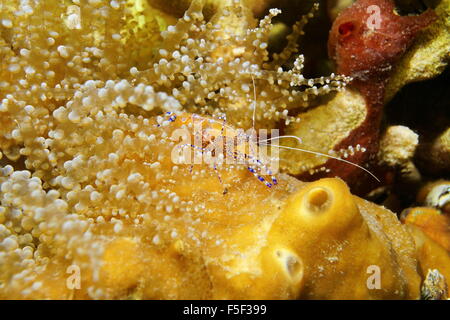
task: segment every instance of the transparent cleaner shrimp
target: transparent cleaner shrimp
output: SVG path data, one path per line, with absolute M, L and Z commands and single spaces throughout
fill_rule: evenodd
M 222 116 L 217 119 L 211 118 L 205 118 L 196 114 L 192 114 L 192 121 L 197 120 L 209 122 L 209 127 L 200 132 L 201 145 L 197 145 L 190 143 L 181 144 L 177 147 L 188 147 L 205 154 L 211 154 L 217 157 L 216 150 L 223 150 L 222 154 L 224 158 L 232 159 L 238 163 L 244 164 L 249 172 L 253 174 L 258 180 L 270 188 L 278 184 L 277 180 L 269 166 L 256 156 L 254 152 L 239 151 L 239 149 L 252 150 L 251 140 L 255 142 L 255 147 L 267 146 L 303 152 L 336 160 L 356 167 L 366 172 L 380 183 L 380 181 L 374 174 L 367 169 L 357 164 L 342 158 L 319 152 L 300 148 L 285 146 L 278 144 L 272 144 L 271 141 L 288 138 L 297 140 L 300 144 L 302 142 L 301 138 L 291 135 L 286 135 L 261 139 L 246 133 L 242 130 L 237 130 L 226 124 L 226 115 Z M 256 134 L 255 126 L 257 99 L 255 81 L 252 74 L 254 100 L 252 104 L 252 132 Z M 171 111 L 165 113 L 167 123 L 174 122 L 177 120 L 177 115 Z M 212 166 L 216 173 L 221 184 L 224 184 L 218 170 L 218 162 L 214 161 Z M 271 178 L 271 182 L 265 179 L 260 172 L 264 170 Z M 223 142 L 230 138 L 234 142 L 231 146 Z M 226 187 L 223 194 L 227 193 Z M 220 130 L 216 129 L 220 124 Z M 192 171 L 192 163 L 189 170 Z M 156 124 L 159 127 L 163 124 Z M 229 129 L 226 133 L 224 129 Z M 231 138 L 229 134 L 231 131 Z

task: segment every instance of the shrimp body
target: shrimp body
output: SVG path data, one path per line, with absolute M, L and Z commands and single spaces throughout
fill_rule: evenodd
M 214 118 L 206 117 L 194 114 L 166 112 L 166 114 L 158 119 L 158 127 L 172 124 L 185 130 L 189 136 L 189 142 L 177 145 L 177 148 L 189 148 L 202 154 L 203 162 L 211 164 L 217 175 L 221 183 L 223 182 L 217 169 L 224 164 L 232 164 L 243 165 L 261 182 L 270 188 L 278 182 L 266 160 L 260 159 L 258 155 L 259 146 L 256 133 L 253 129 L 249 134 L 240 129 L 237 129 L 227 125 L 225 117 Z M 262 171 L 271 177 L 271 182 L 267 181 L 263 176 Z M 192 170 L 193 163 L 189 169 Z

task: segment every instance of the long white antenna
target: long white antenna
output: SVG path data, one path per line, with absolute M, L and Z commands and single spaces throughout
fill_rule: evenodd
M 300 148 L 288 147 L 289 146 L 273 145 L 274 144 L 268 145 L 263 143 L 262 145 L 263 145 L 282 148 L 287 149 L 300 151 L 320 156 L 322 156 L 340 161 L 351 165 L 359 168 L 366 172 L 379 182 L 381 182 L 375 175 L 365 168 L 357 164 L 347 160 L 322 153 L 308 150 Z

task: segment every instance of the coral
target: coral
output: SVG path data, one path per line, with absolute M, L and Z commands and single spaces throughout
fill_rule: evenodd
M 313 14 L 309 13 L 296 23 L 283 51 L 273 56 L 270 62 L 267 44 L 270 34 L 271 19 L 280 12 L 274 8 L 260 23 L 259 27 L 246 8 L 234 3 L 232 7 L 221 7 L 209 22 L 205 22 L 202 13 L 203 3 L 195 0 L 181 20 L 161 34 L 163 41 L 149 32 L 156 26 L 149 22 L 141 26 L 135 26 L 136 15 L 126 15 L 124 20 L 121 12 L 126 3 L 118 1 L 118 7 L 104 6 L 99 2 L 83 6 L 80 15 L 84 24 L 103 30 L 106 25 L 113 27 L 98 35 L 87 28 L 75 29 L 79 36 L 64 24 L 59 23 L 59 16 L 67 11 L 64 4 L 39 3 L 34 10 L 44 12 L 51 8 L 55 18 L 46 20 L 45 30 L 52 30 L 52 34 L 58 41 L 34 30 L 27 30 L 19 23 L 22 18 L 16 17 L 12 24 L 11 32 L 7 30 L 4 44 L 5 58 L 2 64 L 2 79 L 12 79 L 2 82 L 0 87 L 4 98 L 0 110 L 3 114 L 0 144 L 5 155 L 13 161 L 33 149 L 36 142 L 33 138 L 42 136 L 48 131 L 53 132 L 44 118 L 60 106 L 66 103 L 74 96 L 84 91 L 87 81 L 126 80 L 132 84 L 139 83 L 151 86 L 155 92 L 173 96 L 184 110 L 204 114 L 226 114 L 228 123 L 247 129 L 253 125 L 253 108 L 255 112 L 256 128 L 269 128 L 279 127 L 279 121 L 288 123 L 299 120 L 288 113 L 308 106 L 317 96 L 341 90 L 351 79 L 337 74 L 307 80 L 302 74 L 304 56 L 298 55 L 292 69 L 285 71 L 282 67 L 298 50 L 297 39 L 303 33 L 302 28 Z M 37 55 L 46 54 L 40 58 L 29 56 L 34 51 L 26 40 L 24 44 L 16 39 L 19 35 L 36 32 L 41 35 L 35 45 Z M 135 65 L 134 61 L 147 52 L 140 47 L 146 41 L 155 46 L 154 54 Z M 131 105 L 131 100 L 126 110 L 136 115 L 146 114 Z M 37 168 L 40 164 L 32 158 L 27 159 L 27 168 Z M 16 2 L 11 1 L 11 10 L 3 13 L 7 17 L 13 11 Z M 144 8 L 140 15 L 145 19 L 149 13 Z M 51 63 L 42 63 L 51 54 Z M 37 128 L 38 132 L 31 134 L 31 128 Z M 19 152 L 21 143 L 25 145 L 25 149 Z M 140 40 L 142 32 L 149 34 Z M 50 78 L 44 82 L 44 75 Z M 36 99 L 39 92 L 41 101 Z M 17 53 L 10 48 L 16 48 Z
M 386 131 L 380 143 L 380 151 L 379 160 L 392 167 L 399 166 L 404 166 L 411 161 L 418 144 L 418 135 L 408 128 L 404 126 L 391 126 L 386 129 Z
M 379 1 L 359 1 L 342 11 L 334 21 L 329 40 L 329 55 L 336 62 L 339 73 L 351 76 L 355 79 L 343 90 L 354 89 L 365 98 L 365 102 L 350 98 L 356 95 L 347 94 L 349 101 L 342 107 L 342 92 L 333 99 L 323 102 L 317 108 L 328 114 L 341 114 L 336 108 L 342 108 L 342 113 L 348 110 L 348 106 L 356 106 L 352 115 L 359 114 L 356 110 L 366 108 L 365 121 L 354 122 L 352 129 L 341 117 L 324 119 L 316 116 L 320 111 L 312 109 L 298 115 L 299 122 L 293 122 L 287 126 L 286 132 L 297 135 L 302 138 L 302 144 L 285 143 L 286 146 L 306 147 L 310 150 L 339 156 L 358 164 L 371 166 L 371 170 L 379 173 L 379 178 L 389 184 L 390 176 L 400 169 L 399 178 L 415 183 L 420 181 L 421 175 L 412 161 L 404 163 L 393 170 L 392 163 L 388 164 L 383 157 L 391 151 L 378 150 L 379 143 L 386 144 L 388 136 L 384 137 L 379 136 L 384 103 L 406 83 L 432 77 L 442 71 L 448 57 L 448 34 L 446 25 L 448 21 L 448 9 L 443 0 L 436 10 L 436 15 L 430 9 L 418 16 L 400 16 L 394 12 L 394 2 L 385 0 Z M 357 168 L 335 160 L 330 160 L 323 157 L 317 158 L 307 154 L 284 152 L 284 156 L 287 160 L 283 165 L 286 171 L 301 178 L 310 180 L 320 177 L 338 175 L 362 194 L 379 186 L 374 184 L 370 187 L 362 188 L 370 183 L 370 177 Z M 440 135 L 419 148 L 419 156 L 426 167 L 435 173 L 448 172 L 448 145 L 445 130 Z M 374 5 L 380 8 L 381 25 L 376 29 L 371 31 L 369 23 L 371 17 L 367 7 Z M 330 1 L 329 5 L 336 10 L 341 3 Z M 363 153 L 355 152 L 357 146 L 367 151 Z M 317 128 L 333 128 L 322 132 Z M 346 130 L 345 138 L 341 133 Z M 310 125 L 311 118 L 315 123 Z M 324 140 L 325 131 L 328 135 Z M 431 23 L 429 28 L 423 28 Z M 382 159 L 377 159 L 377 153 Z
M 30 155 L 36 144 L 42 144 L 27 161 L 38 164 L 33 157 L 39 158 L 39 153 L 46 135 L 51 129 L 52 124 L 49 120 L 50 115 L 57 107 L 66 103 L 80 86 L 89 80 L 100 80 L 117 79 L 128 73 L 131 66 L 126 63 L 133 60 L 121 44 L 120 32 L 123 25 L 123 2 L 114 2 L 110 5 L 106 6 L 99 2 L 91 2 L 82 6 L 71 6 L 60 1 L 40 1 L 32 4 L 15 1 L 3 1 L 1 15 L 2 26 L 0 42 L 1 46 L 0 85 L 0 148 L 9 159 L 16 160 L 22 155 Z M 29 162 L 27 167 L 34 167 Z M 40 141 L 35 139 L 42 136 Z M 64 21 L 60 17 L 67 17 Z
M 435 173 L 444 172 L 442 173 L 450 172 L 450 127 L 441 132 L 431 141 L 420 148 L 418 152 L 418 157 L 426 166 L 430 168 L 430 171 Z
M 390 73 L 394 64 L 412 43 L 418 32 L 435 20 L 436 16 L 431 9 L 418 16 L 400 16 L 394 13 L 395 6 L 393 1 L 387 0 L 370 1 L 366 0 L 359 0 L 342 12 L 336 19 L 330 32 L 329 45 L 329 56 L 336 61 L 338 72 L 355 78 L 354 84 L 358 86 L 368 98 L 377 99 L 372 104 L 380 103 L 383 95 L 379 96 Z M 379 9 L 379 25 L 371 21 L 372 17 L 368 9 L 372 5 L 376 5 Z M 377 90 L 379 92 L 368 92 Z
M 161 47 L 163 39 L 161 36 L 161 32 L 167 29 L 168 26 L 176 23 L 177 19 L 171 15 L 163 12 L 149 5 L 146 0 L 128 0 L 125 4 L 126 16 L 124 25 L 120 31 L 123 42 L 130 56 L 129 64 L 134 66 L 140 69 L 147 68 L 157 53 L 157 49 Z
M 425 184 L 419 191 L 417 195 L 417 202 L 425 206 L 431 207 L 440 210 L 445 213 L 450 213 L 450 181 L 443 180 L 440 180 Z
M 324 179 L 312 183 L 301 189 L 289 199 L 282 216 L 274 224 L 276 236 L 293 244 L 300 243 L 300 251 L 295 253 L 301 258 L 305 267 L 305 278 L 303 298 L 338 298 L 342 297 L 363 298 L 394 298 L 384 290 L 370 290 L 367 286 L 367 272 L 369 266 L 373 265 L 387 271 L 385 281 L 381 286 L 397 287 L 399 294 L 405 297 L 414 297 L 416 293 L 416 277 L 413 254 L 399 255 L 397 249 L 409 247 L 410 238 L 396 222 L 395 218 L 389 211 L 381 209 L 355 197 L 350 196 L 348 189 L 340 179 Z M 374 252 L 386 252 L 390 250 L 394 251 L 405 277 L 405 281 L 396 275 L 395 266 L 385 258 L 384 254 L 379 255 Z M 350 281 L 350 277 L 359 284 L 351 288 L 335 284 Z M 364 257 L 353 253 L 367 247 Z M 307 252 L 322 252 L 310 256 Z M 381 239 L 390 239 L 386 243 Z
M 422 286 L 421 292 L 421 299 L 426 300 L 448 300 L 448 290 L 447 285 L 445 279 L 442 274 L 440 274 L 438 270 L 434 269 L 433 270 L 429 270 Z
M 289 125 L 286 129 L 286 134 L 301 137 L 302 141 L 299 145 L 295 141 L 289 140 L 282 144 L 289 147 L 300 147 L 304 149 L 315 151 L 346 159 L 352 156 L 362 155 L 365 151 L 365 144 L 355 144 L 349 147 L 335 150 L 335 146 L 348 138 L 352 131 L 359 127 L 363 122 L 367 115 L 367 107 L 364 97 L 359 93 L 354 90 L 349 90 L 345 89 L 337 94 L 334 98 L 300 115 L 300 121 Z M 280 167 L 292 174 L 308 178 L 308 175 L 323 172 L 329 172 L 333 169 L 328 162 L 330 160 L 326 157 L 302 152 L 294 152 L 282 149 L 280 152 Z M 353 170 L 353 168 L 347 164 L 339 163 L 339 176 L 345 176 L 346 170 Z M 309 173 L 306 175 L 302 173 Z
M 156 0 L 146 0 L 152 7 L 158 8 L 163 11 L 174 16 L 181 17 L 191 4 L 192 0 L 174 0 L 170 1 Z M 209 18 L 215 14 L 221 7 L 228 6 L 232 4 L 233 0 L 204 0 L 204 6 L 203 11 L 206 17 Z M 251 9 L 256 15 L 260 15 L 267 7 L 269 1 L 265 0 L 244 0 L 240 3 L 244 6 Z
M 394 3 L 389 0 L 360 0 L 341 12 L 334 22 L 330 34 L 328 45 L 329 55 L 336 62 L 338 73 L 353 77 L 351 84 L 365 98 L 365 104 L 361 103 L 359 107 L 366 108 L 364 119 L 357 123 L 350 131 L 345 122 L 343 127 L 347 130 L 346 136 L 337 138 L 334 145 L 330 148 L 336 152 L 343 150 L 354 150 L 359 146 L 367 151 L 363 153 L 357 152 L 348 153 L 348 160 L 361 165 L 366 165 L 373 161 L 378 150 L 379 134 L 383 107 L 384 87 L 394 64 L 411 44 L 418 31 L 430 24 L 434 18 L 434 13 L 430 10 L 417 17 L 411 16 L 402 17 L 394 14 Z M 326 167 L 331 168 L 330 173 L 318 171 L 314 177 L 337 173 L 356 189 L 361 189 L 361 184 L 367 184 L 367 179 L 361 179 L 361 170 L 356 167 L 350 167 L 334 159 L 326 161 Z M 372 5 L 377 5 L 380 10 L 380 17 L 383 22 L 372 31 L 368 22 L 371 17 L 367 9 Z M 316 132 L 312 132 L 312 135 L 301 138 L 307 143 L 315 144 Z M 331 122 L 330 127 L 341 127 L 341 121 Z M 328 104 L 335 107 L 332 99 Z
M 450 185 L 448 181 L 442 180 L 437 181 L 425 184 L 419 191 L 417 195 L 417 203 L 423 207 L 417 207 L 409 208 L 403 211 L 401 217 L 402 222 L 406 224 L 411 225 L 419 229 L 430 238 L 449 252 L 450 252 L 450 217 L 449 213 L 450 203 Z
M 341 11 L 348 7 L 354 2 L 356 2 L 353 0 L 328 0 L 327 3 L 327 11 L 329 18 L 333 21 L 335 20 Z
M 224 197 L 221 183 L 207 165 L 194 166 L 191 173 L 187 165 L 173 166 L 171 158 L 175 141 L 171 141 L 172 133 L 186 125 L 181 114 L 174 123 L 163 119 L 150 120 L 117 113 L 107 107 L 87 118 L 92 120 L 68 126 L 68 113 L 59 116 L 63 136 L 78 129 L 95 141 L 102 137 L 102 144 L 66 140 L 53 145 L 55 154 L 71 152 L 78 155 L 58 164 L 60 175 L 54 178 L 54 189 L 44 192 L 41 180 L 24 171 L 14 172 L 10 166 L 3 168 L 1 181 L 3 222 L 2 229 L 2 282 L 6 283 L 1 292 L 2 298 L 170 298 L 276 298 L 418 298 L 420 278 L 417 273 L 414 246 L 410 237 L 392 213 L 351 195 L 345 183 L 338 179 L 325 179 L 307 185 L 282 174 L 277 186 L 270 189 L 253 177 L 246 169 L 228 165 L 220 168 L 223 183 L 228 185 L 229 192 Z M 72 291 L 64 287 L 68 275 L 65 271 L 72 264 L 81 267 L 81 289 Z M 382 271 L 382 290 L 372 290 L 367 287 L 367 267 L 377 265 Z M 252 193 L 251 202 L 243 195 Z
M 194 0 L 186 16 L 192 15 L 197 27 L 193 27 L 191 20 L 180 19 L 177 25 L 164 33 L 165 41 L 159 52 L 153 69 L 137 72 L 136 77 L 139 81 L 145 81 L 153 84 L 158 91 L 164 91 L 178 99 L 185 109 L 190 112 L 216 114 L 225 113 L 229 122 L 245 129 L 252 127 L 252 107 L 256 109 L 256 127 L 272 128 L 282 119 L 288 123 L 295 119 L 288 115 L 291 109 L 308 106 L 308 102 L 319 95 L 339 90 L 348 82 L 350 78 L 332 74 L 327 77 L 320 77 L 316 79 L 305 79 L 302 74 L 303 56 L 298 56 L 293 70 L 283 71 L 282 66 L 298 50 L 296 41 L 304 25 L 313 14 L 306 16 L 298 22 L 284 51 L 275 55 L 270 63 L 267 45 L 270 34 L 270 20 L 280 12 L 273 8 L 267 17 L 262 20 L 258 28 L 247 10 L 241 7 L 225 8 L 212 18 L 210 22 L 205 24 L 199 12 L 201 4 Z M 256 89 L 257 101 L 253 98 Z M 305 90 L 298 90 L 299 86 Z M 201 88 L 193 91 L 192 88 Z
M 380 148 L 377 156 L 379 161 L 380 165 L 384 165 L 389 167 L 396 171 L 401 175 L 402 179 L 408 179 L 411 184 L 413 182 L 411 181 L 420 182 L 421 176 L 413 161 L 413 158 L 419 143 L 419 136 L 406 126 L 389 126 L 380 140 Z
M 407 224 L 413 225 L 419 228 L 432 239 L 437 243 L 450 252 L 450 217 L 437 210 L 433 208 L 425 207 L 415 207 L 417 208 L 406 209 L 402 214 L 402 221 Z
M 419 228 L 410 224 L 406 224 L 408 230 L 414 239 L 416 250 L 416 255 L 419 262 L 418 271 L 425 281 L 429 270 L 438 269 L 440 274 L 444 275 L 446 282 L 448 288 L 450 284 L 450 255 L 447 250 L 434 241 Z
M 2 206 L 6 221 L 3 225 L 2 260 L 2 281 L 9 284 L 2 291 L 2 297 L 60 298 L 67 297 L 117 298 L 130 295 L 136 298 L 350 298 L 413 298 L 418 296 L 420 279 L 415 270 L 414 247 L 409 236 L 403 229 L 392 213 L 352 196 L 344 183 L 337 179 L 325 179 L 307 185 L 286 176 L 280 176 L 277 188 L 268 189 L 244 169 L 221 167 L 222 180 L 230 188 L 224 204 L 221 183 L 211 174 L 212 168 L 193 166 L 194 184 L 185 177 L 190 175 L 187 165 L 175 169 L 171 163 L 172 143 L 160 139 L 182 126 L 181 121 L 158 127 L 141 119 L 106 112 L 101 121 L 93 119 L 88 125 L 77 125 L 89 136 L 104 138 L 104 143 L 93 154 L 90 144 L 65 144 L 66 151 L 75 148 L 79 156 L 60 165 L 64 174 L 54 179 L 64 186 L 47 192 L 42 189 L 41 181 L 26 171 L 14 172 L 11 167 L 4 167 L 1 178 Z M 82 278 L 80 291 L 61 290 L 67 276 L 65 270 L 70 265 L 80 265 Z M 366 287 L 367 269 L 372 264 L 383 269 L 382 290 L 371 290 Z M 155 144 L 145 142 L 153 135 L 157 136 Z M 21 257 L 26 257 L 18 266 L 11 265 Z M 252 202 L 241 195 L 252 192 Z M 356 286 L 335 285 L 352 281 Z M 35 282 L 42 283 L 37 292 Z M 33 243 L 39 238 L 37 248 Z M 121 132 L 129 132 L 126 138 Z
M 297 120 L 286 125 L 285 133 L 301 137 L 302 143 L 282 142 L 284 146 L 301 148 L 326 154 L 344 159 L 363 166 L 369 166 L 378 171 L 379 164 L 375 157 L 379 151 L 379 134 L 383 112 L 384 87 L 397 61 L 411 44 L 418 32 L 433 21 L 435 15 L 430 9 L 419 17 L 409 16 L 402 17 L 393 13 L 394 6 L 391 0 L 368 1 L 360 0 L 341 12 L 334 22 L 330 34 L 328 45 L 330 57 L 337 63 L 337 72 L 353 77 L 351 85 L 346 87 L 333 98 L 309 104 L 311 108 L 298 114 Z M 302 179 L 312 180 L 321 177 L 338 175 L 351 185 L 352 189 L 362 194 L 378 186 L 372 183 L 373 179 L 361 169 L 338 160 L 305 153 L 289 151 L 282 151 L 281 167 L 288 172 Z M 371 5 L 377 5 L 380 9 L 380 16 L 383 22 L 377 30 L 371 30 L 367 22 L 371 16 L 366 9 Z M 411 161 L 403 166 L 403 171 L 415 179 L 419 178 L 418 172 Z M 384 181 L 385 169 L 379 170 Z

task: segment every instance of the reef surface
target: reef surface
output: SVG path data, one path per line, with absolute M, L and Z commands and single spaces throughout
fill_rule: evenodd
M 415 165 L 414 154 L 421 147 L 417 133 L 403 125 L 382 126 L 385 101 L 403 85 L 392 79 L 405 70 L 403 62 L 416 38 L 441 23 L 447 11 L 439 7 L 416 16 L 400 17 L 389 0 L 360 0 L 339 14 L 330 29 L 329 56 L 338 65 L 333 74 L 308 76 L 307 54 L 298 54 L 306 24 L 325 11 L 315 3 L 291 27 L 283 26 L 281 12 L 266 1 L 122 1 L 5 1 L 1 2 L 0 22 L 0 299 L 420 299 L 445 299 L 450 278 L 448 188 L 446 179 L 428 185 Z M 417 199 L 395 212 L 354 195 L 395 194 L 393 187 L 406 180 L 415 182 Z M 367 5 L 378 4 L 383 22 L 381 31 L 367 30 Z M 259 130 L 254 145 L 256 152 L 269 148 L 268 157 L 254 157 L 249 129 Z M 432 149 L 443 159 L 446 155 L 445 132 Z M 279 130 L 283 136 L 261 137 L 261 130 Z M 228 137 L 232 145 L 222 145 L 222 158 L 216 148 Z M 193 134 L 180 143 L 180 131 Z M 447 170 L 444 160 L 438 175 Z M 275 52 L 274 43 L 285 44 Z M 285 37 L 284 28 L 293 31 Z M 273 166 L 279 162 L 280 174 Z M 260 20 L 254 16 L 268 13 Z

